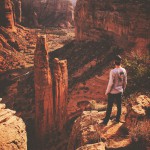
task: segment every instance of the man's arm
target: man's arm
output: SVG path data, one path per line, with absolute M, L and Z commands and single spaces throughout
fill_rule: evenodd
M 125 70 L 125 77 L 123 85 L 123 90 L 125 91 L 127 83 L 127 72 Z
M 114 79 L 113 73 L 112 69 L 110 72 L 108 85 L 106 90 L 105 94 L 106 96 L 109 92 L 110 94 L 110 92 L 112 88 Z

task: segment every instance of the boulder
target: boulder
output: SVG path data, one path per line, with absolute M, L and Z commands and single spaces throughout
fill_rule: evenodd
M 99 147 L 99 144 L 98 144 L 100 141 L 105 142 L 105 143 L 107 147 L 111 146 L 109 144 L 110 142 L 114 143 L 113 146 L 115 148 L 128 147 L 131 143 L 130 138 L 129 140 L 128 136 L 123 133 L 124 128 L 123 123 L 117 123 L 112 120 L 111 119 L 105 127 L 102 123 L 102 120 L 105 116 L 106 111 L 101 111 L 99 112 L 95 110 L 91 110 L 93 111 L 84 111 L 82 115 L 74 123 L 68 146 L 68 150 L 73 150 L 81 147 L 82 148 L 88 149 L 89 145 L 87 144 L 94 144 L 92 145 L 91 145 L 94 150 L 95 147 L 95 149 Z M 118 135 L 120 137 L 124 136 L 126 138 L 120 138 L 120 145 L 118 144 L 119 145 L 116 144 L 118 139 L 117 140 Z M 125 108 L 123 108 L 122 115 L 124 118 L 127 112 Z M 116 114 L 116 109 L 113 109 L 112 116 L 115 116 Z M 126 140 L 126 141 L 123 140 L 127 139 Z
M 132 103 L 130 108 L 129 108 L 125 121 L 126 119 L 126 125 L 129 126 L 133 123 L 135 122 L 135 123 L 140 120 L 142 121 L 142 120 L 146 119 L 149 115 L 149 111 L 148 111 L 150 107 L 150 101 L 149 97 L 148 97 L 145 95 L 141 95 L 136 98 L 134 103 Z
M 15 115 L 15 111 L 10 110 L 5 108 L 5 104 L 1 104 L 0 102 L 0 149 L 3 150 L 27 150 L 27 137 L 26 128 L 25 124 L 22 119 L 16 116 Z
M 105 144 L 102 142 L 98 142 L 100 143 L 92 144 L 88 144 L 85 146 L 83 146 L 77 149 L 78 150 L 105 150 Z

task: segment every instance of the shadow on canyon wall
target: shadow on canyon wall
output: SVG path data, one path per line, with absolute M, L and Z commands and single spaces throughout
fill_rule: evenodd
M 96 75 L 100 75 L 105 68 L 111 65 L 111 61 L 113 60 L 115 54 L 121 54 L 124 50 L 123 48 L 118 46 L 114 41 L 114 39 L 108 36 L 105 37 L 105 38 L 100 41 L 97 42 L 89 41 L 80 42 L 76 41 L 72 41 L 61 48 L 55 51 L 49 53 L 50 60 L 51 66 L 52 64 L 51 60 L 53 60 L 53 58 L 66 59 L 67 59 L 68 63 L 69 81 L 69 88 L 71 88 L 71 89 L 77 84 L 81 82 L 84 82 L 89 79 L 95 76 Z M 81 76 L 74 76 L 75 73 L 80 69 L 81 69 L 87 64 L 93 61 L 94 60 L 96 61 L 96 65 L 89 67 L 85 72 L 84 70 Z

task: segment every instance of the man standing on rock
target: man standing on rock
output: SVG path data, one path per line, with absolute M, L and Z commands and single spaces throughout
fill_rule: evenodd
M 108 95 L 108 104 L 107 108 L 106 115 L 103 121 L 103 124 L 107 125 L 108 121 L 109 121 L 112 110 L 112 107 L 115 100 L 116 100 L 117 107 L 117 111 L 116 122 L 120 122 L 121 111 L 122 95 L 125 90 L 127 83 L 127 74 L 125 69 L 121 67 L 121 62 L 122 60 L 120 56 L 118 54 L 115 58 L 115 68 L 110 71 L 109 81 L 108 84 L 105 95 Z

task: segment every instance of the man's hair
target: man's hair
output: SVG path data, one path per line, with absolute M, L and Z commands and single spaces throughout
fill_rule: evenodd
M 121 63 L 122 59 L 120 55 L 116 55 L 114 61 L 115 59 L 115 65 L 119 66 Z

